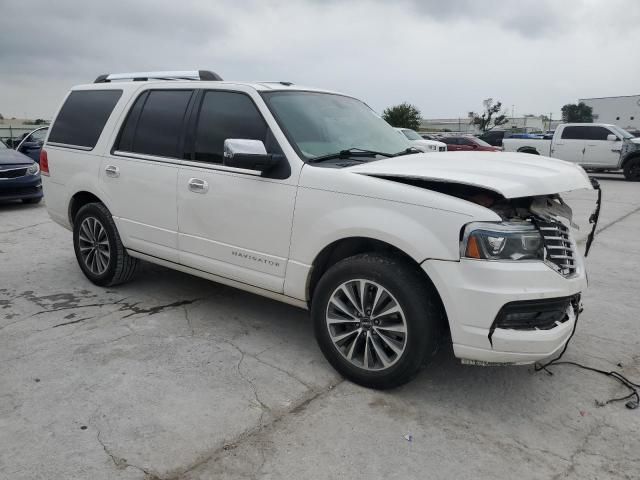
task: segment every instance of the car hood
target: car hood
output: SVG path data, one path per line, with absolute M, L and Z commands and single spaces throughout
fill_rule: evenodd
M 476 186 L 497 192 L 506 198 L 513 198 L 553 194 L 581 189 L 591 189 L 592 185 L 585 171 L 575 164 L 542 156 L 520 153 L 486 152 L 479 154 L 475 152 L 450 152 L 446 154 L 416 154 L 385 159 L 347 168 L 354 173 L 385 178 L 412 178 Z
M 29 165 L 35 162 L 29 157 L 12 149 L 0 149 L 0 169 L 6 165 Z

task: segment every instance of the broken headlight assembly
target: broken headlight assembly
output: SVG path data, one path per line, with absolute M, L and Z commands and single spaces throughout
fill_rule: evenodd
M 537 228 L 529 222 L 475 222 L 466 225 L 463 231 L 461 243 L 461 257 L 467 258 L 499 261 L 544 260 L 544 249 L 542 236 Z

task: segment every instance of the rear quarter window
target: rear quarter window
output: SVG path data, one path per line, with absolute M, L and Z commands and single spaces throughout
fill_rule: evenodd
M 122 90 L 79 90 L 71 92 L 61 109 L 51 129 L 48 142 L 62 144 L 90 149 L 94 148 L 110 115 L 122 94 Z

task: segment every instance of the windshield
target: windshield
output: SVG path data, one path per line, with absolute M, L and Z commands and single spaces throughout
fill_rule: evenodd
M 351 149 L 371 150 L 388 154 L 394 154 L 412 147 L 407 139 L 382 119 L 364 103 L 352 98 L 335 94 L 295 91 L 288 92 L 263 92 L 262 96 L 290 141 L 300 154 L 307 160 Z
M 491 145 L 485 141 L 479 138 L 475 138 L 474 141 L 479 145 L 485 147 L 491 147 Z
M 634 135 L 633 135 L 622 128 L 614 125 L 613 125 L 609 127 L 625 139 L 634 138 Z
M 410 140 L 423 140 L 423 138 L 416 132 L 412 130 L 408 129 L 401 129 L 402 133 Z

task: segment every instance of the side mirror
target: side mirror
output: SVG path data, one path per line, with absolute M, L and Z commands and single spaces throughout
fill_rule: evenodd
M 470 146 L 472 147 L 470 148 L 474 149 L 474 150 L 479 148 L 478 145 L 474 144 Z
M 223 165 L 230 167 L 258 171 L 263 172 L 275 166 L 281 159 L 281 155 L 276 155 L 268 154 L 263 142 L 259 140 L 239 139 L 226 139 L 224 142 Z
M 609 134 L 607 137 L 607 140 L 610 141 L 617 141 L 619 140 L 617 136 L 613 134 Z

